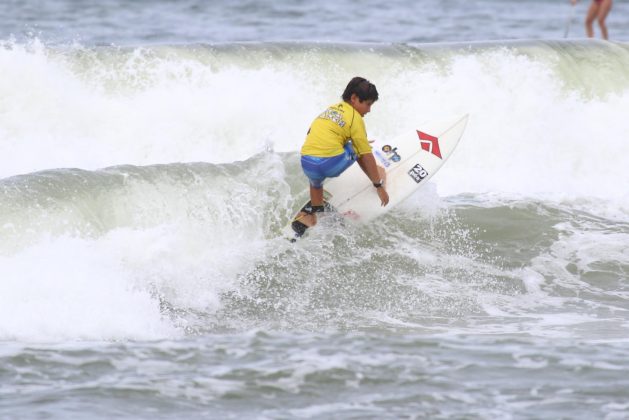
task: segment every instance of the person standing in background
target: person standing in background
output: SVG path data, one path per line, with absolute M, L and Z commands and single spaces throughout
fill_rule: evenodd
M 587 36 L 591 38 L 594 36 L 593 23 L 595 19 L 597 20 L 601 31 L 602 38 L 606 40 L 608 39 L 608 30 L 605 21 L 612 7 L 612 0 L 592 0 L 586 15 L 585 23 Z M 571 0 L 572 5 L 575 5 L 578 0 Z

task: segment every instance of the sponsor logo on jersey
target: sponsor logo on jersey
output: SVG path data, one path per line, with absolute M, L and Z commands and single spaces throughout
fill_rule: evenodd
M 337 124 L 338 126 L 343 127 L 347 124 L 346 123 L 343 119 L 343 118 L 342 114 L 338 111 L 332 108 L 328 108 L 322 113 L 317 117 L 321 119 L 326 119 L 331 121 Z

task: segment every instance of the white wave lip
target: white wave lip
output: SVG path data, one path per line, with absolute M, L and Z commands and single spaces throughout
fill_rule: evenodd
M 629 122 L 623 115 L 629 104 L 629 83 L 622 70 L 629 59 L 626 49 L 603 44 L 557 46 L 545 44 L 434 49 L 319 46 L 299 46 L 165 47 L 118 49 L 86 49 L 78 45 L 59 52 L 36 42 L 27 45 L 11 43 L 0 51 L 2 111 L 0 115 L 1 177 L 58 167 L 98 168 L 118 164 L 142 165 L 183 161 L 229 162 L 246 159 L 271 144 L 277 152 L 298 152 L 310 122 L 321 108 L 337 100 L 347 80 L 360 73 L 377 83 L 382 97 L 366 120 L 371 137 L 393 137 L 401 124 L 415 123 L 467 112 L 472 116 L 464 140 L 438 181 L 443 194 L 500 191 L 527 194 L 545 193 L 565 197 L 599 197 L 626 203 L 629 199 L 625 187 L 629 182 L 627 165 L 612 165 L 616 157 L 628 155 Z M 607 61 L 604 66 L 595 61 L 601 54 Z

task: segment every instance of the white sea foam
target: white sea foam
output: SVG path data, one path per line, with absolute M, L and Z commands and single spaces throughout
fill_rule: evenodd
M 250 157 L 272 143 L 277 152 L 298 152 L 310 122 L 324 106 L 337 100 L 348 78 L 362 73 L 377 84 L 382 97 L 366 120 L 372 138 L 396 136 L 402 128 L 446 116 L 470 113 L 471 119 L 461 145 L 437 179 L 440 194 L 450 195 L 465 192 L 501 192 L 529 195 L 547 194 L 555 198 L 596 197 L 623 203 L 629 202 L 627 165 L 614 164 L 617 156 L 629 155 L 629 121 L 623 115 L 629 104 L 629 90 L 620 74 L 612 92 L 614 73 L 606 67 L 607 82 L 598 87 L 589 80 L 596 67 L 587 60 L 569 72 L 563 69 L 574 53 L 569 48 L 556 50 L 543 46 L 460 50 L 444 48 L 443 54 L 428 51 L 423 59 L 412 58 L 416 50 L 389 52 L 356 48 L 255 49 L 154 48 L 89 50 L 79 46 L 57 51 L 35 41 L 28 45 L 12 43 L 0 49 L 2 111 L 0 117 L 2 147 L 0 177 L 56 167 L 98 168 L 116 164 L 145 164 L 185 161 L 230 162 Z M 590 51 L 606 54 L 622 67 L 623 53 L 592 45 Z
M 187 326 L 186 319 L 172 318 L 162 312 L 162 303 L 210 314 L 221 308 L 220 293 L 234 287 L 240 272 L 256 262 L 263 242 L 229 235 L 220 236 L 219 232 L 204 232 L 185 230 L 183 226 L 164 226 L 151 229 L 118 229 L 97 240 L 64 237 L 50 238 L 10 256 L 0 258 L 0 340 L 12 339 L 32 341 L 55 341 L 69 339 L 89 340 L 144 339 L 159 339 L 179 336 Z
M 48 241 L 43 241 L 19 255 L 10 257 L 0 257 L 0 339 L 26 341 L 62 341 L 67 339 L 104 340 L 121 338 L 152 339 L 180 334 L 160 313 L 159 302 L 146 289 L 136 287 L 132 272 L 125 268 L 123 263 L 102 252 L 102 246 L 86 241 L 61 238 Z
M 448 208 L 460 201 L 488 207 L 522 197 L 535 197 L 584 209 L 596 201 L 598 210 L 620 222 L 627 213 L 627 168 L 609 163 L 629 151 L 625 138 L 629 126 L 623 114 L 629 94 L 621 79 L 614 93 L 578 86 L 589 67 L 570 80 L 556 67 L 554 54 L 526 54 L 514 48 L 420 50 L 329 46 L 289 47 L 242 46 L 219 49 L 201 47 L 88 50 L 80 46 L 58 51 L 36 42 L 28 45 L 13 43 L 0 50 L 0 94 L 9 99 L 0 103 L 0 177 L 65 166 L 93 169 L 116 164 L 143 165 L 184 161 L 203 161 L 230 165 L 179 165 L 123 167 L 94 172 L 55 171 L 5 179 L 1 253 L 1 337 L 38 340 L 77 339 L 160 338 L 181 334 L 192 320 L 187 313 L 197 311 L 209 317 L 223 310 L 225 293 L 242 298 L 235 308 L 278 318 L 280 323 L 325 324 L 330 313 L 351 314 L 376 323 L 412 327 L 427 317 L 486 316 L 514 320 L 506 325 L 476 322 L 450 332 L 518 332 L 524 324 L 531 335 L 566 337 L 596 320 L 597 311 L 578 314 L 566 309 L 575 301 L 560 289 L 600 293 L 566 268 L 572 261 L 580 271 L 602 261 L 627 262 L 624 232 L 563 234 L 546 254 L 531 257 L 530 266 L 510 271 L 483 259 L 485 251 L 475 248 L 475 234 L 447 215 Z M 351 231 L 362 243 L 322 224 L 308 242 L 288 250 L 300 267 L 273 266 L 286 249 L 274 238 L 287 218 L 294 198 L 289 188 L 303 182 L 300 172 L 286 171 L 283 151 L 296 156 L 309 122 L 326 105 L 336 100 L 348 78 L 361 73 L 377 83 L 382 97 L 365 120 L 373 138 L 394 135 L 406 124 L 470 112 L 471 119 L 461 145 L 435 180 L 393 212 L 414 224 L 394 227 L 382 226 Z M 276 151 L 237 163 L 270 147 Z M 358 274 L 364 265 L 370 267 L 366 276 Z M 362 61 L 373 64 L 363 73 Z M 336 241 L 334 252 L 325 246 Z

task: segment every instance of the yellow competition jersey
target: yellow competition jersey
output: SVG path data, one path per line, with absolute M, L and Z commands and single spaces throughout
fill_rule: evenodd
M 301 155 L 306 155 L 320 157 L 331 157 L 344 153 L 343 146 L 350 140 L 352 140 L 353 148 L 359 156 L 372 152 L 372 149 L 368 141 L 365 126 L 362 116 L 348 103 L 343 101 L 328 108 L 313 121 L 309 130 L 304 144 L 301 150 Z

